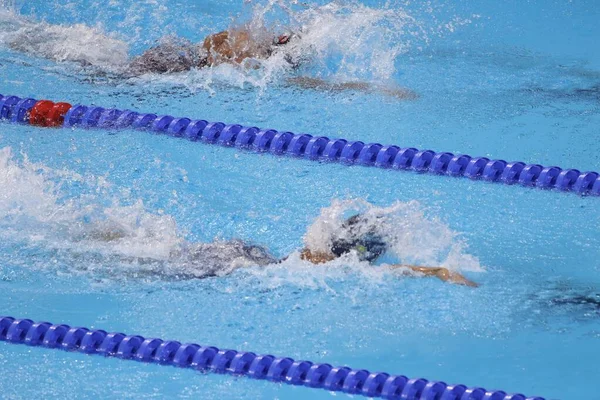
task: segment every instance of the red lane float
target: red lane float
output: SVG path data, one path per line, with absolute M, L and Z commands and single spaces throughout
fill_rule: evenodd
M 48 115 L 47 122 L 47 126 L 52 127 L 58 127 L 63 126 L 64 118 L 67 113 L 71 108 L 71 104 L 64 102 L 59 102 L 61 103 L 56 103 Z
M 31 125 L 42 126 L 46 126 L 46 121 L 47 115 L 54 105 L 53 101 L 43 100 L 39 100 L 30 111 L 30 116 L 29 121 Z
M 72 106 L 68 103 L 62 102 L 57 103 L 47 100 L 39 100 L 31 110 L 29 121 L 31 125 L 46 127 L 58 127 L 63 125 L 65 116 Z

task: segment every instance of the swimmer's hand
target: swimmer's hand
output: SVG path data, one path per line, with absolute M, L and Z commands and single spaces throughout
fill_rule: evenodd
M 475 288 L 480 285 L 468 279 L 458 272 L 450 271 L 446 268 L 440 268 L 436 276 L 443 281 Z
M 471 287 L 478 287 L 478 284 L 466 278 L 461 274 L 457 272 L 451 271 L 446 268 L 440 267 L 423 267 L 407 265 L 392 265 L 389 269 L 400 269 L 404 268 L 424 275 L 425 276 L 437 277 L 439 279 L 443 281 L 466 286 Z

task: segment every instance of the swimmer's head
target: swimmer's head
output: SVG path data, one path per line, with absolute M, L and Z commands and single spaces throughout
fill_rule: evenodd
M 283 59 L 288 63 L 291 68 L 295 69 L 299 68 L 301 64 L 306 62 L 307 58 L 304 56 L 299 56 L 298 52 L 293 49 L 294 45 L 294 42 L 296 42 L 300 39 L 301 35 L 299 32 L 289 32 L 280 35 L 274 38 L 270 51 L 272 51 L 270 55 L 274 53 L 279 53 L 283 55 Z
M 364 215 L 358 214 L 348 219 L 343 223 L 342 228 L 344 231 L 342 235 L 332 241 L 331 251 L 335 256 L 339 257 L 352 251 L 356 251 L 361 261 L 373 262 L 387 250 L 387 244 L 384 240 L 381 235 L 377 234 L 374 225 L 368 221 Z

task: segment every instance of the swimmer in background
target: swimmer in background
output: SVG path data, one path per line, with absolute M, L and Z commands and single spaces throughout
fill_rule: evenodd
M 175 263 L 185 265 L 189 274 L 177 272 L 179 277 L 201 278 L 213 276 L 222 276 L 238 268 L 246 266 L 265 266 L 278 264 L 286 260 L 290 256 L 279 259 L 270 254 L 268 250 L 261 246 L 249 244 L 241 240 L 231 240 L 211 243 L 186 243 L 181 247 L 171 252 L 169 260 Z M 388 244 L 381 235 L 377 233 L 377 227 L 360 213 L 346 220 L 342 225 L 340 230 L 330 238 L 327 251 L 311 249 L 307 246 L 300 252 L 300 258 L 315 265 L 322 264 L 332 261 L 344 255 L 354 253 L 361 261 L 374 262 L 388 250 Z M 477 283 L 469 280 L 459 273 L 443 267 L 429 267 L 397 264 L 386 267 L 404 272 L 409 276 L 435 277 L 445 282 L 474 287 L 478 287 Z M 117 241 L 126 237 L 126 233 L 116 229 L 96 229 L 86 234 L 84 238 L 106 242 Z M 137 259 L 138 262 L 152 262 L 152 259 Z
M 207 36 L 202 44 L 196 44 L 186 41 L 168 41 L 146 50 L 143 54 L 133 59 L 129 65 L 129 73 L 133 75 L 141 75 L 151 73 L 163 74 L 183 72 L 208 67 L 215 67 L 222 64 L 228 64 L 248 68 L 257 68 L 256 60 L 265 60 L 278 53 L 282 54 L 285 61 L 293 68 L 297 68 L 303 60 L 286 49 L 298 39 L 298 35 L 291 33 L 275 37 L 264 31 L 260 35 L 252 34 L 248 29 L 231 29 Z M 335 83 L 312 77 L 293 77 L 286 81 L 291 84 L 306 89 L 311 89 L 331 91 L 357 91 L 369 93 L 376 92 L 402 99 L 413 99 L 417 97 L 415 93 L 404 88 L 385 86 L 364 82 L 353 82 Z

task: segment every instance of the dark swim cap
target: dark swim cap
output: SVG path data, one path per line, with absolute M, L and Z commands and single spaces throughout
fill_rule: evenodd
M 334 239 L 332 245 L 331 250 L 333 254 L 339 257 L 354 250 L 357 252 L 360 260 L 365 261 L 373 262 L 387 250 L 387 244 L 381 236 L 375 232 L 375 226 L 369 227 L 366 234 L 359 234 L 359 224 L 368 224 L 363 215 L 359 214 L 350 218 L 343 223 L 342 228 L 346 230 L 346 234 L 344 238 Z

